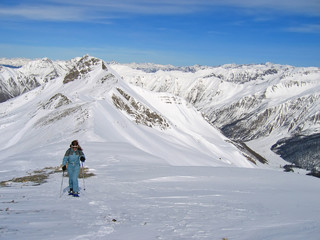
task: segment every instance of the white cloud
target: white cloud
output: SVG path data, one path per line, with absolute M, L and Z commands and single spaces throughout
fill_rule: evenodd
M 320 16 L 320 0 L 256 0 L 191 0 L 126 0 L 111 0 L 107 1 L 103 0 L 92 0 L 88 1 L 74 0 L 55 0 L 29 1 L 29 5 L 19 5 L 20 1 L 16 1 L 18 5 L 14 5 L 6 6 L 0 3 L 0 18 L 20 17 L 26 19 L 56 21 L 99 21 L 112 18 L 123 17 L 127 14 L 165 15 L 178 14 L 186 14 L 196 12 L 215 10 L 221 7 L 230 7 L 245 12 L 256 13 L 256 15 L 264 11 L 291 14 L 296 14 Z
M 286 30 L 290 32 L 294 32 L 307 33 L 320 33 L 320 24 L 305 24 L 307 25 L 303 25 L 287 28 Z
M 40 20 L 61 21 L 72 21 L 80 19 L 83 16 L 84 12 L 81 8 L 67 7 L 63 7 L 50 6 L 40 5 L 38 6 L 26 6 L 8 7 L 4 7 L 0 8 L 0 15 L 3 17 L 20 17 L 33 20 L 37 20 L 42 19 Z
M 50 5 L 46 5 L 40 4 L 42 5 L 24 5 L 5 7 L 0 7 L 0 18 L 9 19 L 23 18 L 24 19 L 46 21 L 71 21 L 75 22 L 80 21 L 100 21 L 112 18 L 111 13 L 108 17 L 102 14 L 98 14 L 96 10 L 88 8 L 81 6 L 74 6 L 68 5 L 64 6 L 60 5 L 58 6 Z M 100 23 L 108 23 L 106 20 Z
M 52 0 L 56 2 L 72 4 L 79 6 L 80 5 L 84 5 L 88 7 L 100 7 L 105 11 L 109 11 L 145 14 L 174 14 L 195 12 L 207 10 L 211 8 L 213 9 L 217 7 L 228 7 L 241 8 L 247 10 L 260 10 L 258 11 L 269 10 L 297 14 L 320 15 L 320 0 L 244 0 L 223 0 L 225 1 L 217 0 L 170 0 L 124 0 L 120 1 L 116 0 L 108 0 L 110 1 L 100 0 L 83 1 L 73 0 Z

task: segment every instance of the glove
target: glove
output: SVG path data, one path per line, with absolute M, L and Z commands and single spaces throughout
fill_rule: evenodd
M 85 161 L 85 157 L 83 156 L 81 156 L 80 159 L 80 161 L 84 162 Z
M 62 165 L 62 170 L 65 171 L 67 169 L 65 165 L 63 167 Z

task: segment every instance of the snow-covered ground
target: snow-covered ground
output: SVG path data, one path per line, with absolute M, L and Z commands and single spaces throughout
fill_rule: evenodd
M 181 98 L 165 93 L 154 93 L 126 84 L 113 70 L 101 67 L 102 62 L 95 62 L 88 72 L 82 71 L 77 80 L 64 84 L 62 75 L 20 96 L 0 104 L 0 182 L 9 181 L 6 187 L 0 186 L 0 239 L 78 239 L 146 240 L 157 239 L 201 239 L 286 240 L 317 239 L 320 233 L 319 179 L 295 173 L 284 173 L 277 165 L 276 159 L 272 165 L 253 164 L 225 137 L 205 120 L 193 107 Z M 95 176 L 80 180 L 80 198 L 67 196 L 68 179 L 59 172 L 51 174 L 45 183 L 37 185 L 27 182 L 9 182 L 14 178 L 33 175 L 35 171 L 59 166 L 70 142 L 78 138 L 87 158 L 85 165 Z M 145 115 L 157 116 L 159 121 L 148 120 Z M 115 99 L 120 106 L 116 108 Z
M 0 188 L 0 239 L 7 239 L 120 239 L 135 239 L 139 240 L 162 239 L 240 239 L 247 240 L 254 239 L 265 240 L 269 239 L 286 240 L 317 239 L 320 233 L 320 208 L 318 203 L 320 195 L 319 191 L 320 183 L 318 179 L 308 176 L 269 170 L 229 167 L 187 166 L 175 166 L 153 163 L 148 155 L 133 147 L 123 143 L 104 143 L 88 142 L 83 145 L 87 154 L 87 162 L 85 163 L 96 176 L 79 180 L 82 189 L 80 198 L 74 198 L 67 195 L 67 178 L 63 178 L 63 196 L 59 198 L 62 175 L 58 173 L 51 175 L 47 182 L 39 186 L 26 186 L 19 184 L 10 187 Z M 43 161 L 40 156 L 36 161 Z M 62 153 L 60 149 L 52 149 Z

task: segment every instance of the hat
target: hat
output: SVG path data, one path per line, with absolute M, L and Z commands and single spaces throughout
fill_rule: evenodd
M 73 140 L 71 144 L 70 143 L 70 147 L 74 147 L 78 148 L 79 146 L 78 141 L 77 140 Z

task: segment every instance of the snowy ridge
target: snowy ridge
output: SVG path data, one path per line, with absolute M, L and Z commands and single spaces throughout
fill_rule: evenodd
M 229 165 L 252 167 L 253 165 L 231 144 L 226 142 L 226 138 L 203 119 L 202 115 L 198 113 L 191 105 L 186 104 L 184 100 L 180 99 L 168 103 L 168 99 L 178 99 L 165 93 L 159 96 L 129 86 L 115 75 L 101 60 L 87 56 L 81 58 L 73 59 L 64 66 L 60 63 L 54 63 L 48 59 L 44 59 L 29 63 L 23 67 L 22 71 L 36 71 L 38 76 L 42 76 L 41 88 L 36 88 L 10 101 L 2 103 L 1 116 L 2 124 L 9 126 L 3 129 L 2 150 L 8 152 L 12 147 L 22 143 L 26 146 L 37 143 L 37 147 L 50 144 L 63 135 L 69 141 L 79 135 L 79 138 L 91 138 L 106 141 L 115 140 L 128 143 L 153 155 L 165 162 L 175 165 L 210 165 L 214 166 Z M 47 133 L 47 129 L 58 129 L 58 134 L 52 130 Z M 149 130 L 139 126 L 147 126 L 156 130 Z M 185 148 L 185 153 L 181 155 L 181 150 Z M 49 80 L 47 76 L 55 76 Z M 9 115 L 17 115 L 14 119 Z M 182 159 L 176 159 L 179 154 Z M 42 132 L 41 139 L 38 132 Z
M 303 68 L 266 63 L 257 65 L 225 65 L 217 67 L 198 67 L 191 71 L 183 71 L 178 68 L 166 69 L 158 67 L 156 71 L 149 71 L 144 68 L 147 66 L 140 67 L 136 65 L 112 65 L 122 76 L 129 83 L 157 92 L 168 92 L 185 99 L 191 103 L 228 137 L 238 141 L 250 141 L 250 146 L 257 152 L 267 158 L 275 158 L 270 150 L 273 144 L 284 138 L 293 138 L 300 135 L 312 135 L 318 133 L 320 129 L 320 101 L 320 69 L 315 67 Z M 306 156 L 312 154 L 307 158 L 313 158 L 320 154 L 316 147 L 307 147 L 310 151 L 303 154 Z M 262 142 L 268 137 L 268 144 L 260 147 L 255 142 Z M 150 68 L 155 69 L 156 65 Z M 314 166 L 320 165 L 320 162 Z
M 21 68 L 17 69 L 2 67 L 0 76 L 1 80 L 0 100 L 5 101 L 22 93 L 29 91 L 54 79 L 63 78 L 64 83 L 78 79 L 86 79 L 86 74 L 96 71 L 99 76 L 101 68 L 109 73 L 100 78 L 101 83 L 109 79 L 122 78 L 127 82 L 155 92 L 166 92 L 182 98 L 189 102 L 228 137 L 237 141 L 249 141 L 250 147 L 267 159 L 276 157 L 270 150 L 273 145 L 287 138 L 291 139 L 297 136 L 310 136 L 318 133 L 320 120 L 319 99 L 319 68 L 312 67 L 308 68 L 299 68 L 269 63 L 256 65 L 240 65 L 230 64 L 217 67 L 200 66 L 178 67 L 167 65 L 160 65 L 147 63 L 143 64 L 125 64 L 111 63 L 107 69 L 107 64 L 98 59 L 84 56 L 67 61 L 52 61 L 46 58 L 33 61 L 27 61 Z M 136 109 L 140 102 L 133 103 L 134 97 L 127 103 L 125 97 L 120 94 L 118 98 L 115 94 L 113 101 L 118 101 L 118 107 L 131 109 L 129 115 L 137 122 L 145 121 L 137 111 L 150 111 L 141 104 L 140 110 Z M 317 158 L 318 153 L 316 148 L 312 147 L 310 152 L 303 154 L 309 158 Z M 255 147 L 266 138 L 271 139 L 262 149 Z M 164 128 L 167 123 L 160 118 L 156 121 Z M 149 114 L 157 115 L 153 108 Z M 93 87 L 92 92 L 96 91 L 101 93 Z M 290 158 L 285 159 L 292 162 Z M 14 60 L 10 61 L 14 64 Z

